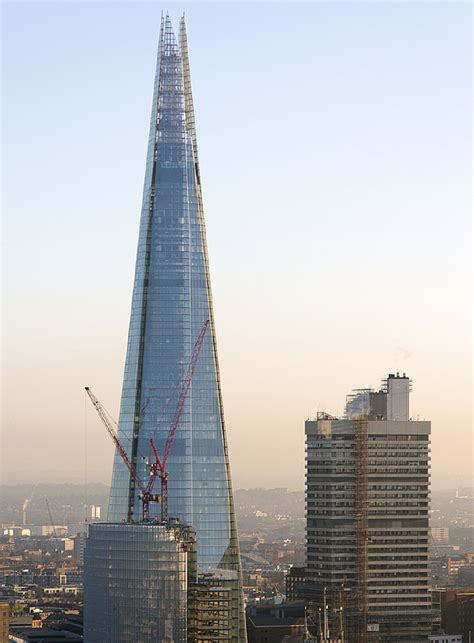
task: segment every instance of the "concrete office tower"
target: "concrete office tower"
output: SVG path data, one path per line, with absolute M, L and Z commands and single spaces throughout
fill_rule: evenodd
M 218 363 L 194 113 L 184 17 L 180 22 L 179 39 L 175 38 L 168 15 L 162 21 L 159 41 L 132 305 L 119 423 L 119 437 L 141 479 L 146 480 L 151 436 L 162 454 L 177 403 L 181 381 L 191 357 L 194 345 L 206 321 L 210 321 L 167 465 L 169 476 L 169 514 L 196 529 L 198 573 L 210 573 L 223 569 L 239 588 L 239 604 L 231 606 L 234 611 L 232 641 L 246 640 L 239 556 Z M 139 520 L 141 516 L 139 492 L 120 455 L 115 453 L 108 517 L 109 522 Z M 151 505 L 152 517 L 159 515 L 159 506 Z
M 164 642 L 183 643 L 188 642 L 188 586 L 196 581 L 196 564 L 195 535 L 193 529 L 177 524 L 92 523 L 89 527 L 89 532 L 85 554 L 84 583 L 84 628 L 85 640 L 89 643 L 128 643 L 160 641 Z
M 409 420 L 409 402 L 410 382 L 408 377 L 390 374 L 380 390 L 362 389 L 348 395 L 345 418 L 336 418 L 324 413 L 306 422 L 307 468 L 306 477 L 307 512 L 307 550 L 306 593 L 314 598 L 315 604 L 324 610 L 324 591 L 326 596 L 328 626 L 333 637 L 339 636 L 340 618 L 333 610 L 343 609 L 347 640 L 399 643 L 405 642 L 426 641 L 431 629 L 432 614 L 428 582 L 429 571 L 428 564 L 429 454 L 430 422 Z

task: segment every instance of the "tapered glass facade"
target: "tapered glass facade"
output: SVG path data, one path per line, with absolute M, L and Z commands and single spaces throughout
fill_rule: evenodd
M 166 16 L 161 25 L 151 119 L 131 316 L 119 422 L 119 436 L 141 478 L 146 480 L 150 438 L 153 437 L 161 455 L 177 404 L 182 379 L 190 360 L 194 345 L 206 320 L 210 321 L 167 466 L 169 477 L 169 514 L 196 529 L 198 568 L 201 573 L 223 568 L 240 580 L 240 567 L 219 375 L 194 116 L 184 18 L 180 22 L 179 38 L 175 37 L 170 20 Z M 108 520 L 114 522 L 141 519 L 141 506 L 138 490 L 120 457 L 117 453 L 114 462 Z M 239 624 L 232 640 L 246 640 L 242 602 L 239 598 Z M 159 506 L 152 505 L 150 514 L 158 516 Z

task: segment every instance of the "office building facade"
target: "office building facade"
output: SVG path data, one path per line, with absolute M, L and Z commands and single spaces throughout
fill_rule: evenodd
M 188 586 L 196 580 L 196 551 L 194 530 L 183 525 L 116 523 L 96 523 L 90 525 L 85 554 L 84 583 L 86 589 L 84 597 L 84 637 L 90 643 L 135 643 L 139 641 L 188 642 Z
M 345 417 L 336 418 L 324 413 L 306 423 L 307 466 L 306 485 L 307 507 L 307 551 L 306 592 L 320 608 L 328 610 L 327 619 L 337 613 L 331 634 L 336 636 L 340 627 L 340 610 L 344 613 L 346 633 L 350 640 L 398 643 L 424 641 L 431 632 L 432 613 L 429 586 L 428 544 L 430 422 L 409 420 L 410 379 L 397 375 L 388 375 L 380 391 L 358 390 L 348 396 Z

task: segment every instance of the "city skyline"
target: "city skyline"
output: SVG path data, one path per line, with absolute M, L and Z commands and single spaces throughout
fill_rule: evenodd
M 355 383 L 378 388 L 372 373 L 407 371 L 414 381 L 413 415 L 433 419 L 433 488 L 468 484 L 471 469 L 470 442 L 469 274 L 469 64 L 463 61 L 470 40 L 464 22 L 469 8 L 365 6 L 360 18 L 350 6 L 291 6 L 298 33 L 288 34 L 289 9 L 213 7 L 215 25 L 209 25 L 210 7 L 195 4 L 185 8 L 192 26 L 191 49 L 206 210 L 223 385 L 234 487 L 283 485 L 303 489 L 304 461 L 303 421 L 320 410 L 339 412 L 341 395 Z M 7 101 L 4 117 L 7 129 L 4 148 L 11 160 L 6 168 L 4 330 L 6 354 L 3 482 L 25 480 L 24 466 L 33 480 L 109 482 L 113 447 L 83 400 L 82 387 L 89 383 L 117 418 L 143 171 L 149 89 L 160 8 L 155 6 L 59 7 L 10 5 L 5 12 L 11 34 L 7 39 L 6 89 L 23 79 Z M 79 33 L 87 24 L 90 50 L 81 61 Z M 234 52 L 241 38 L 255 67 Z M 37 121 L 31 124 L 28 91 L 35 97 Z M 223 27 L 229 14 L 237 28 L 230 35 Z M 44 76 L 53 82 L 45 92 L 39 87 Z M 351 33 L 354 51 L 340 42 Z M 31 58 L 40 33 L 42 45 L 36 58 Z M 268 23 L 262 35 L 258 18 L 265 15 Z M 20 472 L 13 454 L 24 453 Z M 382 47 L 384 65 L 377 63 L 377 47 Z M 28 190 L 21 189 L 27 169 Z M 403 32 L 403 52 L 396 43 Z M 126 98 L 121 84 L 131 88 Z M 32 447 L 23 453 L 26 438 Z

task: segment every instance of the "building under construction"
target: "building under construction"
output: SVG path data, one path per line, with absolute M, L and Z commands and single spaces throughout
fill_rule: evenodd
M 370 389 L 355 390 L 347 399 L 345 418 L 336 418 L 324 413 L 306 422 L 307 468 L 306 476 L 307 528 L 307 562 L 304 590 L 316 615 L 322 621 L 325 637 L 360 643 L 370 642 L 385 643 L 426 641 L 431 629 L 431 606 L 428 582 L 429 447 L 430 422 L 409 420 L 410 379 L 404 375 L 390 374 L 378 392 Z

